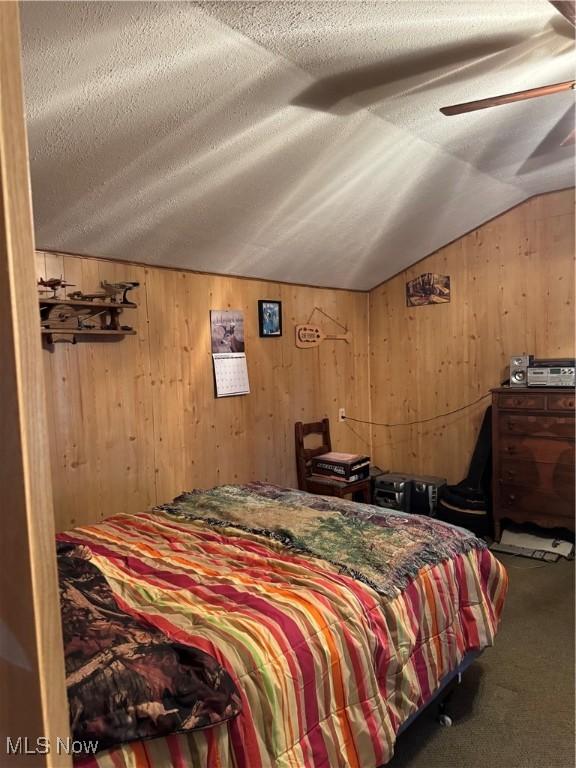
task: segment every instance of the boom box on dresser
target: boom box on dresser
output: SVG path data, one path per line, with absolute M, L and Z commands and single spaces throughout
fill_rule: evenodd
M 517 523 L 531 522 L 544 527 L 562 527 L 574 531 L 575 497 L 574 390 L 563 388 L 503 388 L 493 389 L 493 510 L 495 539 L 500 539 L 502 519 L 508 519 Z

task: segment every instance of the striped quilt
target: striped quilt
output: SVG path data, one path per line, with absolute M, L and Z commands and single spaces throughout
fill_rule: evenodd
M 154 513 L 118 516 L 59 535 L 60 540 L 89 547 L 92 563 L 104 574 L 121 608 L 159 629 L 176 642 L 192 645 L 214 656 L 234 679 L 242 698 L 242 713 L 228 723 L 201 731 L 124 744 L 76 761 L 84 768 L 377 768 L 391 759 L 396 735 L 401 725 L 430 699 L 442 678 L 456 668 L 467 652 L 493 644 L 508 582 L 502 566 L 478 539 L 464 531 L 426 518 L 389 513 L 367 506 L 256 483 L 192 492 Z

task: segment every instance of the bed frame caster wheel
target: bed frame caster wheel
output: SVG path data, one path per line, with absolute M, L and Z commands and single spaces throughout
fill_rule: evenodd
M 441 713 L 438 718 L 438 721 L 441 726 L 446 727 L 450 727 L 453 725 L 453 721 L 451 717 L 447 714 Z

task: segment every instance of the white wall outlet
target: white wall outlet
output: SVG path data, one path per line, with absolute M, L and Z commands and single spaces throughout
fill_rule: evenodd
M 345 408 L 339 408 L 338 415 L 338 421 L 341 422 L 345 421 L 346 416 L 345 412 Z

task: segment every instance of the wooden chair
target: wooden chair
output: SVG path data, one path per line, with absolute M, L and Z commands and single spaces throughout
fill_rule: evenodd
M 358 496 L 365 503 L 371 503 L 370 478 L 351 483 L 347 483 L 343 481 L 312 476 L 311 469 L 311 461 L 313 457 L 332 451 L 330 434 L 329 419 L 325 418 L 321 422 L 309 423 L 296 422 L 295 427 L 295 446 L 298 488 L 311 493 L 338 497 L 342 498 L 347 495 Z M 312 434 L 321 435 L 322 441 L 320 446 L 313 448 L 305 448 L 304 443 L 306 437 Z

